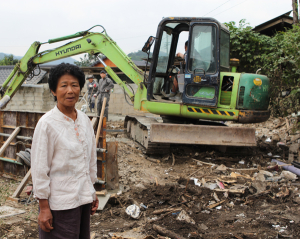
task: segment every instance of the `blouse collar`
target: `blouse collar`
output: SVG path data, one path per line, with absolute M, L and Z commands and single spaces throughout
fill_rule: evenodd
M 54 113 L 60 120 L 70 122 L 72 123 L 73 122 L 78 125 L 79 125 L 79 116 L 80 118 L 78 110 L 75 108 L 77 115 L 77 119 L 76 117 L 75 123 L 72 118 L 69 117 L 64 114 L 58 109 L 57 105 L 55 105 L 54 110 L 53 108 Z

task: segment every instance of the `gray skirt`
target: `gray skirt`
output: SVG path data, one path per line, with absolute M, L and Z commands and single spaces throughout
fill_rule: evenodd
M 39 239 L 90 239 L 90 220 L 91 204 L 86 204 L 76 208 L 67 210 L 51 210 L 53 218 L 53 225 L 54 229 L 49 232 L 44 232 L 39 226 Z

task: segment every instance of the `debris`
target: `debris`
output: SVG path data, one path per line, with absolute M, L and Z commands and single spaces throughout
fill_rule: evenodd
M 265 191 L 267 186 L 268 185 L 264 182 L 257 180 L 253 182 L 252 185 L 257 191 L 258 193 L 261 192 Z
M 160 163 L 160 160 L 154 159 L 149 157 L 145 157 L 145 159 L 151 162 L 156 163 Z
M 224 184 L 222 182 L 218 181 L 217 180 L 217 184 L 220 189 L 225 189 Z
M 20 199 L 18 199 L 21 193 L 28 182 L 31 178 L 31 169 L 29 169 L 29 170 L 15 191 L 12 196 L 11 196 L 6 199 L 13 201 L 17 201 Z
M 25 213 L 26 211 L 18 209 L 8 206 L 0 206 L 0 219 L 3 218 L 9 217 Z
M 282 171 L 281 176 L 289 180 L 296 180 L 297 179 L 297 175 L 291 172 L 287 171 Z
M 188 223 L 195 224 L 195 221 L 189 216 L 185 210 L 182 210 L 179 215 L 178 215 L 176 219 L 180 221 L 186 221 Z
M 236 178 L 240 177 L 253 180 L 255 179 L 253 178 L 248 175 L 242 175 L 238 173 L 232 172 L 230 175 L 231 177 Z
M 95 239 L 96 235 L 96 233 L 95 232 L 91 232 L 90 237 L 90 239 Z
M 135 219 L 138 219 L 140 215 L 140 208 L 135 204 L 131 205 L 126 208 L 126 213 L 130 216 Z
M 147 188 L 141 183 L 137 183 L 139 184 L 135 185 L 135 187 L 140 189 L 144 190 Z
M 268 138 L 264 141 L 266 142 L 270 142 L 273 141 L 269 138 Z
M 214 189 L 214 191 L 219 192 L 227 192 L 233 194 L 244 194 L 245 192 L 245 188 L 241 189 L 232 188 L 228 189 Z
M 202 223 L 197 227 L 201 230 L 206 230 L 209 228 L 204 224 Z
M 215 166 L 215 164 L 205 162 L 195 159 L 192 158 L 192 160 L 193 160 L 202 164 L 210 166 Z
M 215 192 L 213 194 L 214 199 L 218 202 L 220 201 L 220 200 Z
M 96 195 L 99 196 L 105 196 L 107 194 L 107 190 L 102 190 L 100 191 L 96 191 Z
M 244 166 L 245 162 L 246 161 L 242 160 L 238 162 L 240 163 L 238 164 L 243 164 Z
M 201 186 L 201 183 L 197 181 L 199 180 L 196 178 L 192 178 L 190 179 L 194 181 L 194 185 L 199 186 Z
M 183 209 L 179 208 L 175 209 L 173 208 L 166 208 L 162 209 L 156 210 L 151 213 L 154 215 L 156 215 L 168 212 L 173 212 L 178 211 Z
M 289 191 L 287 187 L 282 187 L 280 193 L 279 191 L 276 195 L 276 197 L 281 197 L 281 198 L 285 197 L 289 195 Z
M 291 172 L 299 176 L 300 176 L 300 169 L 293 166 L 283 166 L 282 168 Z M 285 164 L 285 163 L 275 159 L 272 159 L 272 162 L 275 162 L 279 165 Z
M 219 165 L 216 169 L 216 170 L 221 171 L 226 171 L 227 169 L 228 168 L 224 165 L 223 164 Z
M 173 158 L 172 164 L 172 168 L 175 164 L 175 157 L 173 153 L 172 154 L 172 160 Z
M 217 183 L 206 183 L 202 185 L 204 186 L 202 187 L 210 188 L 208 189 L 213 190 L 217 188 L 218 187 Z
M 170 237 L 172 239 L 185 239 L 185 238 L 180 236 L 175 233 L 164 228 L 154 224 L 153 227 L 154 230 L 160 234 L 164 236 Z
M 212 204 L 207 207 L 210 209 L 212 209 L 218 206 L 227 200 L 222 200 L 222 201 Z

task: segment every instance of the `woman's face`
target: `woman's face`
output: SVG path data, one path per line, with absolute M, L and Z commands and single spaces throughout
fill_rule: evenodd
M 78 79 L 71 75 L 66 74 L 60 77 L 56 88 L 56 92 L 52 91 L 53 95 L 57 97 L 58 106 L 59 105 L 66 107 L 75 107 L 75 105 L 79 98 L 80 91 L 80 87 Z

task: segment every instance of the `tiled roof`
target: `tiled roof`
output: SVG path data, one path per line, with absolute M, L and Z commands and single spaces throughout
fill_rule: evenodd
M 1 86 L 8 77 L 12 71 L 14 67 L 15 66 L 0 66 L 0 84 Z M 42 70 L 38 76 L 34 76 L 31 81 L 29 77 L 28 77 L 25 82 L 28 84 L 37 84 L 43 79 L 47 72 Z M 36 73 L 38 73 L 38 70 L 35 70 Z

